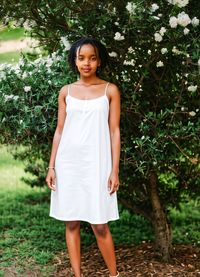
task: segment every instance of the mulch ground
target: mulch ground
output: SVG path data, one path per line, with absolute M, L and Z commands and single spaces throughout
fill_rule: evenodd
M 116 247 L 116 252 L 118 269 L 120 273 L 120 277 L 172 277 L 181 277 L 200 276 L 200 249 L 185 245 L 178 245 L 174 246 L 174 252 L 173 257 L 170 263 L 161 263 L 159 260 L 159 256 L 154 253 L 152 244 L 148 243 L 145 243 L 138 246 L 124 246 Z M 108 277 L 109 275 L 103 260 L 97 247 L 96 244 L 89 247 L 83 247 L 82 252 L 82 268 L 84 277 Z M 65 252 L 63 252 L 54 258 L 54 263 L 56 266 L 56 272 L 50 277 L 74 277 L 70 268 L 70 264 Z
M 170 263 L 161 263 L 159 260 L 159 256 L 154 253 L 152 244 L 148 243 L 145 243 L 138 246 L 120 246 L 116 247 L 116 252 L 118 269 L 120 273 L 120 277 L 193 277 L 200 277 L 200 249 L 187 245 L 178 245 L 174 246 L 174 253 Z M 56 269 L 53 274 L 44 273 L 48 267 L 48 265 L 43 267 L 43 274 L 39 267 L 31 270 L 27 270 L 21 274 L 17 273 L 15 264 L 6 270 L 4 277 L 74 277 L 70 265 L 69 259 L 66 252 L 61 252 L 54 258 L 53 263 Z M 110 277 L 107 269 L 96 244 L 94 244 L 89 247 L 82 247 L 82 266 L 84 277 Z

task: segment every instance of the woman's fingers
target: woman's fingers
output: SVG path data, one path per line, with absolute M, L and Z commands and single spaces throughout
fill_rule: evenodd
M 50 186 L 49 186 L 51 190 L 55 191 L 56 190 L 55 179 L 52 179 L 50 183 Z
M 50 189 L 55 191 L 56 190 L 55 177 L 56 176 L 47 176 L 46 181 L 47 184 Z
M 109 179 L 108 184 L 108 188 L 110 195 L 116 191 L 118 191 L 119 187 L 119 186 L 118 182 L 111 179 Z

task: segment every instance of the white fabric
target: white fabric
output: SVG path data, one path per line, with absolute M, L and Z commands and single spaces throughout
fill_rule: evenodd
M 102 224 L 112 220 L 119 219 L 117 196 L 116 192 L 110 195 L 108 189 L 108 179 L 112 169 L 111 146 L 109 127 L 108 123 L 109 109 L 109 101 L 106 93 L 108 85 L 107 83 L 104 94 L 100 97 L 86 100 L 81 100 L 70 95 L 70 89 L 68 89 L 68 93 L 66 97 L 67 115 L 62 134 L 55 161 L 56 183 L 56 191 L 51 191 L 50 216 L 62 221 L 71 221 L 75 220 L 86 221 L 93 224 Z

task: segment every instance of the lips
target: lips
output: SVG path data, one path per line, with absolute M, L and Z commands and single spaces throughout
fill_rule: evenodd
M 91 70 L 91 68 L 83 68 L 83 71 L 86 72 L 90 72 Z

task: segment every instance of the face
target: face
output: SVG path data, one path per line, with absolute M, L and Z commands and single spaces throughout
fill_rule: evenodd
M 95 48 L 90 44 L 86 44 L 77 50 L 76 63 L 76 65 L 80 74 L 81 75 L 87 77 L 94 75 L 96 75 L 97 67 L 100 66 L 100 60 L 98 56 L 98 51 L 96 50 L 95 52 Z

